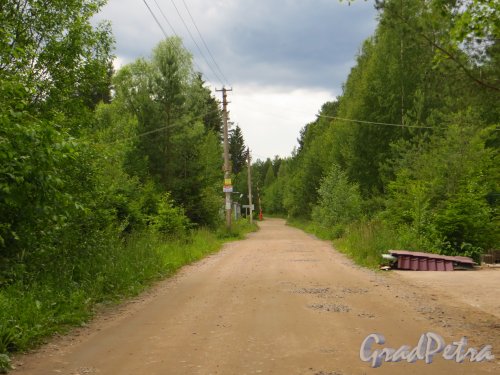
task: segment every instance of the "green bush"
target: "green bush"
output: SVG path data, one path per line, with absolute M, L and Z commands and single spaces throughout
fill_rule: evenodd
M 313 207 L 312 218 L 323 226 L 332 227 L 347 224 L 361 217 L 361 206 L 362 200 L 359 191 L 358 185 L 349 182 L 346 173 L 342 171 L 339 166 L 333 165 L 331 169 L 326 176 L 322 179 L 318 192 L 319 197 L 318 204 Z
M 189 221 L 185 215 L 184 211 L 181 207 L 175 206 L 169 192 L 165 192 L 161 197 L 157 209 L 157 213 L 151 218 L 152 227 L 161 233 L 168 235 L 174 235 L 176 234 L 183 235 L 188 227 Z
M 205 225 L 212 229 L 216 229 L 220 225 L 222 221 L 222 216 L 220 212 L 220 208 L 223 204 L 223 199 L 217 189 L 212 187 L 207 187 L 202 189 L 200 202 L 199 203 L 199 209 L 200 219 L 199 221 L 200 225 Z
M 465 127 L 452 125 L 442 134 L 434 135 L 424 144 L 418 144 L 413 148 L 405 143 L 395 180 L 389 183 L 389 193 L 386 210 L 381 216 L 396 228 L 408 228 L 405 234 L 413 233 L 414 245 L 422 250 L 442 252 L 448 254 L 464 254 L 465 244 L 469 244 L 473 247 L 486 249 L 497 246 L 500 236 L 498 229 L 498 215 L 493 204 L 488 202 L 488 195 L 496 189 L 495 154 L 492 149 L 486 147 L 486 143 L 494 132 L 493 128 L 479 130 L 473 126 Z M 462 121 L 471 120 L 465 115 Z

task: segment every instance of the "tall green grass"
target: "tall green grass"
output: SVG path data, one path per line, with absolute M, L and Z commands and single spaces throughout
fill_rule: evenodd
M 296 218 L 291 218 L 287 220 L 287 225 L 289 225 L 301 229 L 306 232 L 312 234 L 321 239 L 326 240 L 332 240 L 336 238 L 334 229 L 322 226 L 317 223 L 313 221 L 304 219 Z
M 4 355 L 10 352 L 23 351 L 42 343 L 46 337 L 57 332 L 66 332 L 70 327 L 84 323 L 91 318 L 97 304 L 118 302 L 128 297 L 136 295 L 155 281 L 171 275 L 181 267 L 218 250 L 224 242 L 241 238 L 247 233 L 257 229 L 243 220 L 234 223 L 230 232 L 223 229 L 215 232 L 204 229 L 198 229 L 180 238 L 165 238 L 153 230 L 131 235 L 121 240 L 116 238 L 108 241 L 105 251 L 101 249 L 90 254 L 83 254 L 69 263 L 63 259 L 53 259 L 53 264 L 48 264 L 35 275 L 24 276 L 7 285 L 0 286 L 0 373 L 8 367 L 8 358 Z
M 226 240 L 243 239 L 246 234 L 252 231 L 257 231 L 258 227 L 255 219 L 253 224 L 250 224 L 248 219 L 242 218 L 232 222 L 230 230 L 223 226 L 219 227 L 219 229 L 215 232 L 218 238 Z
M 313 234 L 319 238 L 332 241 L 333 245 L 341 252 L 347 255 L 359 265 L 371 268 L 377 268 L 382 261 L 381 254 L 386 253 L 388 249 L 406 248 L 398 232 L 379 220 L 363 221 L 354 222 L 346 226 L 331 228 L 324 227 L 312 221 L 294 219 L 287 222 L 291 225 L 307 232 Z
M 382 259 L 381 255 L 391 249 L 407 248 L 403 244 L 397 231 L 391 228 L 381 221 L 377 220 L 363 221 L 352 223 L 346 227 L 343 236 L 333 241 L 334 246 L 353 259 L 357 264 L 371 268 L 376 268 L 382 263 Z

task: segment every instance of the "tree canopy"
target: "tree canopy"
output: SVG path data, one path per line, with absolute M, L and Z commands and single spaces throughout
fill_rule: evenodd
M 300 133 L 298 151 L 290 158 L 282 161 L 287 173 L 280 173 L 272 184 L 264 184 L 265 210 L 310 219 L 340 235 L 339 226 L 345 228 L 354 223 L 369 220 L 380 222 L 397 234 L 400 245 L 417 250 L 424 249 L 451 254 L 475 254 L 498 246 L 499 241 L 497 200 L 491 198 L 498 195 L 498 143 L 500 118 L 498 18 L 499 10 L 498 2 L 436 0 L 427 2 L 385 0 L 375 2 L 379 13 L 379 23 L 374 35 L 365 41 L 337 100 L 323 106 L 316 121 L 306 125 Z

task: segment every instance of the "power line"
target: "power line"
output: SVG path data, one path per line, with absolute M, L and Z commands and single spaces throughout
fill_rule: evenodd
M 175 3 L 174 0 L 170 0 L 175 9 L 177 13 L 188 33 L 191 39 L 197 48 L 200 53 L 200 54 L 205 62 L 216 78 L 222 84 L 220 85 L 224 85 L 224 82 L 213 68 L 206 58 L 204 54 L 196 41 L 193 36 L 189 28 L 180 12 Z
M 145 0 L 143 0 L 144 5 L 145 4 L 149 11 L 152 16 L 163 33 L 166 38 L 168 38 L 168 36 L 161 24 L 157 18 L 154 13 Z
M 117 139 L 113 141 L 109 142 L 109 144 L 111 144 L 128 141 L 131 140 L 142 137 L 143 136 L 155 133 L 166 129 L 178 127 L 184 125 L 182 124 L 171 124 L 173 125 L 169 125 L 165 126 L 149 131 L 134 135 L 134 136 L 126 138 L 121 139 Z M 191 119 L 191 121 L 201 120 L 204 117 L 210 114 L 214 113 L 219 112 L 219 109 L 211 111 L 210 111 L 202 115 L 200 115 Z
M 181 39 L 181 43 L 184 49 L 188 50 L 187 49 L 182 40 L 176 32 L 174 28 L 164 13 L 162 9 L 158 3 L 157 0 L 154 0 L 154 1 L 162 16 L 167 23 L 170 27 L 172 31 L 175 36 Z M 200 66 L 194 61 L 194 57 L 192 61 L 194 65 L 199 72 L 202 72 L 202 70 Z
M 115 140 L 108 143 L 111 144 L 125 142 L 131 140 L 142 137 L 143 136 L 155 133 L 166 129 L 173 128 L 180 126 L 182 125 L 180 124 L 175 124 L 173 125 L 169 125 L 159 128 L 146 132 L 138 134 L 134 136 L 126 138 L 120 139 Z
M 155 15 L 153 11 L 150 7 L 145 0 L 143 0 L 143 2 L 146 6 L 159 27 L 167 40 L 168 40 L 169 36 L 168 35 Z M 156 0 L 154 0 L 154 1 L 161 13 L 166 22 L 168 23 L 171 28 L 173 33 L 178 37 L 178 35 L 175 31 L 175 30 L 166 17 Z M 202 72 L 202 70 L 198 64 L 193 60 L 193 64 L 199 72 Z M 188 50 L 187 49 L 181 39 L 181 43 L 184 49 Z
M 349 122 L 387 126 L 410 128 L 440 130 L 444 130 L 447 128 L 441 127 L 422 126 L 416 125 L 408 125 L 392 123 L 388 123 L 371 121 L 363 120 L 351 119 L 333 116 L 324 115 L 316 114 L 316 117 L 326 118 Z M 268 110 L 263 112 L 261 108 L 255 109 L 257 107 L 250 106 L 243 103 L 239 103 L 238 105 L 247 109 L 278 118 L 288 121 L 292 121 L 293 118 L 282 115 L 272 112 Z M 286 106 L 280 106 L 288 112 L 294 112 L 298 114 L 305 114 L 305 110 L 295 108 Z M 500 131 L 500 128 L 496 128 L 492 131 Z
M 317 114 L 317 117 L 333 119 L 350 122 L 369 124 L 378 125 L 389 126 L 398 127 L 411 128 L 432 129 L 439 129 L 437 128 L 428 126 L 408 125 L 391 123 L 377 122 L 361 120 L 343 118 L 334 116 L 330 116 Z
M 185 8 L 195 28 L 207 51 L 217 70 L 221 75 L 225 82 L 228 86 L 232 86 L 231 85 L 220 68 L 216 61 L 200 31 L 188 7 L 185 1 L 186 0 L 182 0 Z
M 156 0 L 154 0 L 155 3 L 160 12 L 164 19 L 167 23 L 172 31 L 174 35 L 178 37 L 178 35 L 166 16 Z
M 435 130 L 440 128 L 427 126 L 409 125 L 391 123 L 377 122 L 365 120 L 360 120 L 344 118 L 341 117 L 316 114 L 316 117 L 333 119 L 340 120 L 348 122 L 360 123 L 377 125 L 398 127 L 413 128 L 433 129 Z M 288 112 L 294 112 L 298 114 L 305 114 L 305 109 L 296 108 L 285 106 L 279 106 Z M 291 120 L 291 118 L 285 117 L 282 115 L 268 111 L 267 110 L 266 114 L 279 118 L 286 120 Z M 244 104 L 242 106 L 248 109 L 255 109 Z
M 442 128 L 426 126 L 410 125 L 391 123 L 378 122 L 372 121 L 351 119 L 333 116 L 317 114 L 314 116 L 319 117 L 333 119 L 349 122 L 368 124 L 387 126 L 401 127 L 408 128 L 413 128 L 432 129 L 437 130 Z M 283 105 L 279 106 L 288 112 L 294 112 L 298 114 L 306 114 L 304 109 L 290 107 Z M 292 120 L 292 119 L 279 114 L 268 111 L 264 113 L 268 115 L 286 120 Z M 244 104 L 239 104 L 248 109 L 255 109 L 252 107 L 248 106 Z M 258 110 L 262 113 L 262 110 Z

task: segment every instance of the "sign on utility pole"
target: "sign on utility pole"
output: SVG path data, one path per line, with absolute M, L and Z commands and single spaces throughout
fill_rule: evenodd
M 215 90 L 223 93 L 223 120 L 224 162 L 224 180 L 223 191 L 225 194 L 225 209 L 226 225 L 227 229 L 231 229 L 231 193 L 233 189 L 231 181 L 231 167 L 229 157 L 228 125 L 227 96 L 227 91 L 232 91 L 232 89 L 227 89 L 223 86 L 222 90 Z

